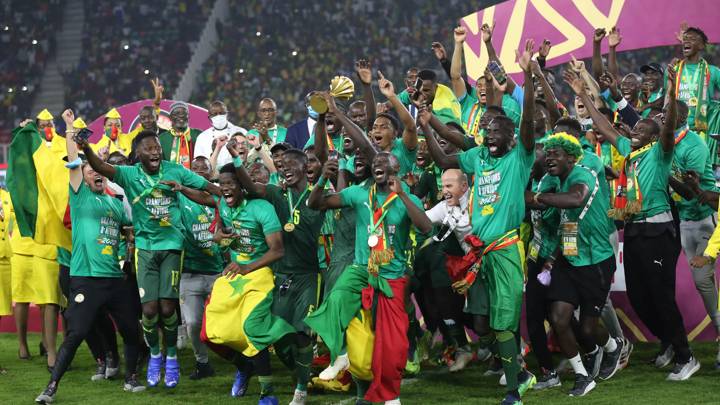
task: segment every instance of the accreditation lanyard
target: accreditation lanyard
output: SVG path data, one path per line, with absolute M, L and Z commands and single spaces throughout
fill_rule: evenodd
M 381 225 L 383 223 L 384 219 L 388 212 L 387 208 L 397 197 L 397 193 L 393 192 L 390 193 L 383 204 L 379 208 L 375 209 L 375 202 L 376 186 L 374 183 L 370 190 L 369 195 L 369 201 L 368 206 L 370 210 L 370 222 L 371 220 L 370 234 L 372 235 L 376 234 L 377 230 Z
M 308 186 L 301 194 L 296 202 L 294 204 L 293 201 L 292 190 L 287 190 L 288 203 L 289 211 L 290 218 L 292 218 L 296 210 L 301 202 L 303 198 L 311 188 L 310 184 Z

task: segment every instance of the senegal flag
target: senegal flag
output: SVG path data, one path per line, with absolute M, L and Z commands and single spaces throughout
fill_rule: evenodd
M 272 271 L 268 266 L 242 276 L 238 275 L 231 279 L 220 277 L 214 283 L 210 299 L 206 307 L 203 322 L 202 338 L 214 344 L 227 346 L 243 354 L 248 357 L 252 357 L 287 334 L 295 333 L 295 329 L 283 319 L 271 314 L 272 294 L 274 287 L 274 279 Z
M 32 237 L 38 244 L 55 245 L 71 251 L 71 231 L 65 228 L 63 221 L 67 208 L 69 196 L 69 172 L 63 159 L 66 155 L 65 139 L 53 132 L 52 140 L 48 141 L 41 135 L 35 123 L 30 123 L 23 127 L 19 127 L 13 130 L 8 163 L 7 184 L 15 211 L 16 218 L 21 236 Z
M 437 116 L 440 121 L 446 124 L 449 122 L 461 123 L 461 107 L 452 89 L 442 84 L 437 84 L 435 96 L 432 105 L 433 114 Z

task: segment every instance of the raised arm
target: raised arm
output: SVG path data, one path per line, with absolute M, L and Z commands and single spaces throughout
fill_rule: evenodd
M 660 137 L 660 141 L 665 152 L 669 153 L 673 151 L 675 143 L 674 135 L 674 131 L 676 127 L 677 115 L 677 108 L 675 83 L 676 73 L 673 67 L 668 65 L 666 71 L 668 80 L 667 85 L 668 91 L 666 115 L 661 130 Z
M 621 43 L 622 37 L 617 27 L 613 27 L 608 35 L 609 52 L 608 57 L 608 69 L 616 78 L 620 78 L 620 74 L 619 67 L 617 61 L 616 48 Z
M 317 185 L 312 190 L 307 201 L 308 206 L 312 209 L 321 211 L 329 209 L 335 209 L 343 207 L 339 193 L 325 193 L 324 188 L 328 180 L 338 174 L 338 162 L 335 160 L 328 160 L 323 167 L 323 173 L 321 178 Z
M 401 180 L 395 176 L 394 176 L 389 179 L 389 185 L 391 190 L 396 193 L 404 205 L 413 224 L 423 233 L 427 233 L 431 231 L 433 226 L 431 221 L 425 213 L 425 211 L 418 206 L 403 189 Z
M 566 69 L 563 74 L 564 81 L 570 86 L 575 93 L 577 95 L 582 99 L 583 103 L 588 110 L 593 121 L 593 123 L 597 125 L 598 129 L 611 144 L 617 148 L 617 139 L 621 136 L 614 127 L 607 119 L 604 115 L 600 113 L 585 90 L 585 83 L 578 75 L 570 69 Z
M 534 127 L 534 111 L 535 107 L 534 92 L 532 88 L 528 88 L 524 91 L 523 108 L 520 126 L 520 138 L 524 146 L 527 151 L 533 151 L 535 146 Z M 524 73 L 526 86 L 531 87 L 533 78 L 532 69 L 530 65 L 534 46 L 534 40 L 530 39 L 525 42 L 525 47 L 523 52 L 516 51 L 518 62 Z
M 550 121 L 553 125 L 557 120 L 561 118 L 561 114 L 558 105 L 558 101 L 551 86 L 549 84 L 539 64 L 535 61 L 531 61 L 532 70 L 535 78 L 538 80 L 543 90 L 546 107 L 548 111 Z
M 592 73 L 594 78 L 599 79 L 603 72 L 604 71 L 601 53 L 601 47 L 602 41 L 606 34 L 606 30 L 603 28 L 598 28 L 594 30 L 593 37 L 593 43 L 592 66 Z
M 77 145 L 77 147 L 82 149 L 91 167 L 97 172 L 112 181 L 116 173 L 116 168 L 99 158 L 92 149 L 87 139 L 82 139 L 74 135 L 73 139 Z
M 239 160 L 240 153 L 239 152 L 239 146 L 234 138 L 227 142 L 226 148 L 233 158 L 233 163 L 235 167 L 235 171 L 241 185 L 249 194 L 263 198 L 266 196 L 266 186 L 263 184 L 253 182 L 249 175 Z M 216 185 L 212 185 L 219 189 Z M 208 191 L 211 191 L 208 186 Z
M 444 152 L 435 138 L 428 124 L 431 119 L 433 114 L 425 108 L 423 108 L 418 112 L 419 122 L 421 127 L 426 136 L 426 140 L 430 154 L 434 162 L 442 169 L 459 168 L 459 163 L 457 155 L 448 155 Z
M 71 165 L 70 163 L 75 161 L 78 157 L 78 149 L 76 144 L 72 139 L 76 132 L 73 127 L 73 122 L 75 119 L 73 111 L 68 109 L 63 112 L 62 117 L 66 125 L 66 130 L 65 137 L 67 152 L 67 156 L 69 171 L 69 182 L 74 192 L 78 192 L 83 180 L 82 165 Z
M 369 137 L 365 134 L 363 130 L 359 127 L 344 113 L 338 109 L 333 98 L 326 93 L 322 93 L 327 103 L 329 110 L 333 112 L 338 119 L 340 120 L 347 135 L 352 139 L 355 146 L 360 149 L 360 153 L 371 161 L 377 152 Z M 318 152 L 318 145 L 316 142 L 316 155 Z M 323 141 L 326 149 L 327 142 Z M 324 163 L 327 159 L 320 161 Z M 327 151 L 325 151 L 325 155 L 327 156 Z
M 319 115 L 315 125 L 313 135 L 314 137 L 315 153 L 322 164 L 327 160 L 329 152 L 329 146 L 327 142 L 327 132 L 325 120 L 326 116 L 326 113 L 319 114 Z M 324 98 L 327 100 L 333 98 L 329 94 Z
M 439 42 L 433 42 L 431 47 L 435 56 L 438 60 L 449 78 L 451 78 L 451 70 L 452 66 L 451 61 L 447 59 L 446 51 L 443 45 Z M 467 78 L 462 78 L 465 85 L 466 90 L 469 94 L 472 88 L 471 84 L 468 82 Z
M 359 79 L 362 84 L 362 88 L 363 100 L 366 105 L 366 113 L 367 117 L 365 127 L 370 128 L 376 117 L 376 104 L 371 84 L 372 78 L 372 68 L 370 63 L 368 60 L 360 59 L 355 64 L 355 70 Z
M 460 26 L 455 28 L 454 33 L 454 48 L 450 71 L 450 77 L 454 94 L 457 99 L 461 98 L 466 95 L 467 92 L 465 82 L 462 77 L 463 55 L 463 45 L 466 38 L 466 33 L 464 27 Z
M 464 144 L 465 137 L 460 133 L 456 131 L 451 131 L 448 126 L 442 123 L 434 114 L 430 114 L 429 124 L 435 131 L 439 136 L 461 149 L 465 148 L 465 142 Z
M 383 76 L 382 72 L 378 71 L 378 85 L 382 94 L 386 96 L 392 105 L 404 127 L 404 130 L 402 136 L 402 140 L 406 148 L 411 151 L 416 149 L 418 141 L 416 123 L 405 106 L 404 106 L 395 93 L 393 84 Z

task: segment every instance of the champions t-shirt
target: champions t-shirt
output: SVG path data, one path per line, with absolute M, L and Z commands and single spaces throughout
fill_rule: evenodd
M 183 272 L 196 273 L 218 273 L 222 271 L 223 267 L 223 259 L 218 246 L 213 240 L 214 235 L 210 232 L 210 228 L 215 216 L 215 212 L 214 208 L 205 206 L 194 202 L 183 195 L 179 193 L 178 198 L 181 211 L 182 224 L 186 234 L 185 243 L 185 248 L 183 260 Z
M 700 185 L 703 190 L 716 190 L 711 161 L 709 158 L 709 150 L 707 145 L 703 139 L 694 131 L 688 131 L 680 140 L 678 137 L 684 130 L 675 131 L 676 143 L 673 153 L 672 173 L 677 179 L 681 179 L 683 173 L 690 171 L 696 172 L 700 178 Z M 678 209 L 680 219 L 684 221 L 699 221 L 713 214 L 714 210 L 708 205 L 699 203 L 696 197 L 691 200 L 686 200 L 676 193 L 672 192 L 672 197 Z
M 70 275 L 84 277 L 107 277 L 118 278 L 123 276 L 118 259 L 118 247 L 121 236 L 122 227 L 131 225 L 119 200 L 104 193 L 93 193 L 83 180 L 76 193 L 70 186 L 69 200 L 72 226 L 72 243 L 73 247 L 70 266 Z
M 240 264 L 249 264 L 255 262 L 269 250 L 266 241 L 266 236 L 281 231 L 280 223 L 273 207 L 269 202 L 261 199 L 245 200 L 237 207 L 229 207 L 223 198 L 214 197 L 219 203 L 219 223 L 224 227 L 232 227 L 233 233 L 240 236 L 231 241 L 229 247 L 231 254 L 231 259 Z
M 124 189 L 126 196 L 131 203 L 136 245 L 139 249 L 156 251 L 165 250 L 182 250 L 184 246 L 184 238 L 179 204 L 177 194 L 167 186 L 159 183 L 161 181 L 174 181 L 190 188 L 203 190 L 208 184 L 207 180 L 178 164 L 165 161 L 161 161 L 160 169 L 158 173 L 152 175 L 145 172 L 141 163 L 131 166 L 115 166 L 116 173 L 113 180 L 117 184 Z
M 642 211 L 632 216 L 631 221 L 645 219 L 666 212 L 670 211 L 668 188 L 668 179 L 674 153 L 665 153 L 660 142 L 647 145 L 648 149 L 646 152 L 637 154 L 632 151 L 630 138 L 618 137 L 617 142 L 617 148 L 620 153 L 627 158 L 627 196 L 628 202 L 637 199 L 636 178 L 640 185 L 640 194 L 642 198 Z

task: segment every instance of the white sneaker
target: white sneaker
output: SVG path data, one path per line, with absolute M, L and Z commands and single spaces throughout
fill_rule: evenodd
M 621 355 L 620 366 L 619 368 L 622 369 L 626 368 L 628 366 L 631 353 L 632 353 L 634 347 L 632 343 L 626 338 L 623 338 L 623 350 Z
M 307 392 L 296 389 L 294 393 L 293 400 L 288 404 L 291 405 L 305 405 L 307 397 Z
M 456 351 L 455 358 L 453 364 L 449 366 L 449 372 L 457 372 L 465 368 L 471 361 L 473 357 L 472 353 L 469 351 L 461 348 Z
M 675 354 L 673 346 L 669 345 L 664 352 L 660 354 L 655 358 L 654 365 L 658 368 L 663 368 L 670 364 L 673 359 Z
M 384 404 L 387 405 L 401 405 L 400 399 L 398 398 L 388 401 L 385 401 Z
M 500 386 L 507 386 L 507 382 L 505 373 L 503 373 L 500 378 L 498 383 L 499 383 Z
M 348 369 L 350 364 L 349 359 L 347 354 L 344 354 L 337 357 L 332 365 L 328 367 L 319 374 L 319 379 L 323 380 L 328 381 L 335 379 L 340 372 Z
M 687 363 L 679 364 L 681 363 L 676 363 L 672 371 L 666 379 L 670 381 L 684 381 L 690 378 L 693 374 L 699 370 L 700 366 L 700 363 L 693 355 Z

